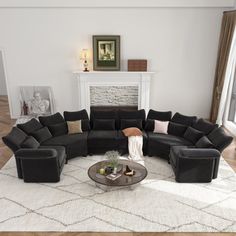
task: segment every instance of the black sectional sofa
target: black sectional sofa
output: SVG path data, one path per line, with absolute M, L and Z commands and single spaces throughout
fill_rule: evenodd
M 123 134 L 122 130 L 129 127 L 136 127 L 143 131 L 143 151 L 144 155 L 161 157 L 167 159 L 171 165 L 176 176 L 176 181 L 181 182 L 210 182 L 212 178 L 216 178 L 217 176 L 220 154 L 231 142 L 233 138 L 225 133 L 223 128 L 202 119 L 198 119 L 194 116 L 186 116 L 176 112 L 172 118 L 172 112 L 163 112 L 150 110 L 147 117 L 144 110 L 132 111 L 92 111 L 89 118 L 86 109 L 81 111 L 71 112 L 65 111 L 63 116 L 59 113 L 49 116 L 40 116 L 39 120 L 33 119 L 24 124 L 17 124 L 7 136 L 3 137 L 4 143 L 15 153 L 18 175 L 19 178 L 23 178 L 25 182 L 56 182 L 60 180 L 60 174 L 63 168 L 65 162 L 74 157 L 91 155 L 96 154 L 102 154 L 109 150 L 118 150 L 121 155 L 128 154 L 128 138 Z M 72 134 L 68 134 L 67 121 L 76 121 L 81 119 L 82 133 Z M 153 133 L 155 121 L 156 120 L 169 122 L 167 134 Z

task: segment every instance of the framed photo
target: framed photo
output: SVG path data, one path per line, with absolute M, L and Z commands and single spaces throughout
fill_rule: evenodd
M 52 93 L 51 87 L 45 86 L 22 86 L 24 87 L 20 87 L 20 93 L 21 115 L 26 116 L 31 116 L 36 117 L 44 115 L 50 115 L 54 113 L 54 101 Z
M 120 70 L 120 36 L 114 35 L 115 36 L 109 35 L 94 35 L 93 38 L 93 69 L 99 71 L 113 71 Z

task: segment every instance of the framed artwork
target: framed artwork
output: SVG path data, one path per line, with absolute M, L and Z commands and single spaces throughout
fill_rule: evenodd
M 114 35 L 115 36 L 109 35 L 94 35 L 93 38 L 93 69 L 99 71 L 116 71 L 120 70 L 120 36 Z
M 21 111 L 21 115 L 28 116 L 38 117 L 40 115 L 50 115 L 54 113 L 54 101 L 51 87 L 45 86 L 22 86 L 24 87 L 20 87 L 20 91 Z

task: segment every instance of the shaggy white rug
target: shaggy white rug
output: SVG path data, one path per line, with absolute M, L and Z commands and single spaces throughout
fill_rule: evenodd
M 14 157 L 10 160 L 0 172 L 0 231 L 91 231 L 114 232 L 130 231 L 157 232 L 236 232 L 236 176 L 234 172 L 225 161 L 221 159 L 218 179 L 208 184 L 181 184 L 175 182 L 173 172 L 170 165 L 163 159 L 152 157 L 145 157 L 145 165 L 149 172 L 147 178 L 135 189 L 124 188 L 114 189 L 109 192 L 105 192 L 95 186 L 94 182 L 87 177 L 87 169 L 96 162 L 102 160 L 103 155 L 83 158 L 75 158 L 65 165 L 60 182 L 55 184 L 37 184 L 25 183 L 16 177 L 16 170 Z

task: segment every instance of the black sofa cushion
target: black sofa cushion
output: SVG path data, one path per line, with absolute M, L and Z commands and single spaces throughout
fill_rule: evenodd
M 37 120 L 34 118 L 32 119 L 31 120 L 27 122 L 22 124 L 18 124 L 17 127 L 22 130 L 27 134 L 28 134 L 28 135 L 37 130 L 41 129 L 43 127 L 41 123 Z
M 121 119 L 120 129 L 122 130 L 130 127 L 136 127 L 141 130 L 142 130 L 142 120 L 140 119 Z
M 181 137 L 176 136 L 168 134 L 162 134 L 150 132 L 147 132 L 148 139 L 147 154 L 151 156 L 158 156 L 167 159 L 169 159 L 170 148 L 173 146 L 192 146 L 192 143 L 189 141 Z
M 150 109 L 147 116 L 147 119 L 157 120 L 164 121 L 170 121 L 172 116 L 172 112 L 170 111 L 162 112 L 164 111 L 157 111 Z
M 183 115 L 177 112 L 172 118 L 171 120 L 172 122 L 182 124 L 187 126 L 191 126 L 196 122 L 197 118 L 196 116 L 189 116 Z
M 84 108 L 83 110 L 70 112 L 69 111 L 65 111 L 64 113 L 64 117 L 66 121 L 70 121 L 83 120 L 89 120 L 89 117 L 87 112 Z
M 204 136 L 204 133 L 195 129 L 191 127 L 188 127 L 183 137 L 187 140 L 193 143 L 194 144 L 202 137 Z
M 84 108 L 83 110 L 70 112 L 69 111 L 65 111 L 64 113 L 64 117 L 66 121 L 72 121 L 81 120 L 82 130 L 83 131 L 89 131 L 91 129 L 90 124 L 89 117 L 87 112 Z
M 203 136 L 203 137 L 199 139 L 195 145 L 197 148 L 215 148 L 215 147 L 211 141 L 209 140 L 207 136 Z
M 214 129 L 208 136 L 209 139 L 217 149 L 221 152 L 232 142 L 233 138 L 225 133 L 224 129 L 221 127 Z
M 198 119 L 197 122 L 196 121 L 193 125 L 193 129 L 194 128 L 200 131 L 204 132 L 205 135 L 209 134 L 212 131 L 219 126 L 216 124 L 214 124 L 208 121 L 201 118 L 202 119 Z
M 45 126 L 53 125 L 56 124 L 65 122 L 63 116 L 58 112 L 54 114 L 49 116 L 40 116 L 39 119 L 40 123 Z
M 88 151 L 87 146 L 87 144 L 88 132 L 82 132 L 84 133 L 74 134 L 68 134 L 54 137 L 45 141 L 40 145 L 45 146 L 64 146 L 66 149 L 67 159 L 68 159 L 79 156 L 86 156 Z
M 172 122 L 169 122 L 168 129 L 168 134 L 174 135 L 182 137 L 184 136 L 184 134 L 186 131 L 188 127 L 184 125 Z
M 32 133 L 32 136 L 40 143 L 41 143 L 51 138 L 52 136 L 52 135 L 47 127 L 44 127 Z
M 37 149 L 40 145 L 40 143 L 32 136 L 28 136 L 23 142 L 21 145 L 21 148 L 28 148 Z
M 9 134 L 3 137 L 2 139 L 5 144 L 15 153 L 18 149 L 20 149 L 22 142 L 26 139 L 27 135 L 20 129 L 16 127 L 13 127 Z
M 95 150 L 99 149 L 108 151 L 111 150 L 117 150 L 118 144 L 118 131 L 116 130 L 103 131 L 97 130 L 92 130 L 89 132 L 88 139 L 88 148 L 90 153 L 94 153 L 94 149 Z
M 55 125 L 49 125 L 48 128 L 52 135 L 53 136 L 58 136 L 63 135 L 68 133 L 68 127 L 66 122 L 62 122 L 64 123 L 53 124 Z
M 119 125 L 119 129 L 122 129 L 120 125 L 121 125 L 121 120 L 124 119 L 133 119 L 133 120 L 137 119 L 141 119 L 142 121 L 142 127 L 145 127 L 145 121 L 146 117 L 145 110 L 143 109 L 135 111 L 127 111 L 121 110 L 118 112 L 118 116 L 120 121 Z M 140 128 L 139 126 L 138 128 Z
M 90 116 L 91 128 L 93 128 L 93 125 L 94 119 L 114 119 L 116 122 L 116 128 L 118 128 L 118 116 L 117 111 L 113 110 L 109 111 L 91 111 L 91 112 Z
M 146 121 L 144 130 L 147 131 L 154 131 L 155 125 L 155 121 L 152 119 L 147 119 Z
M 93 130 L 115 130 L 115 119 L 94 119 L 93 124 Z

